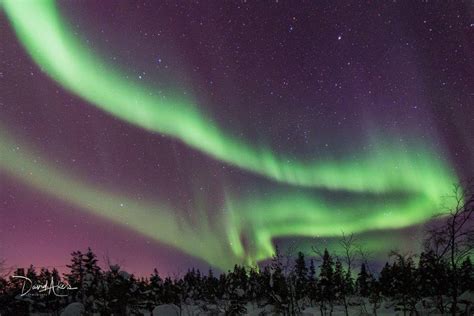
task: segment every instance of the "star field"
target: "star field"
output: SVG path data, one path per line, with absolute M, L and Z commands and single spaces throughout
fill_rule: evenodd
M 129 2 L 91 1 L 36 4 L 37 11 L 7 0 L 2 8 L 0 62 L 0 216 L 0 257 L 6 257 L 10 265 L 52 266 L 62 262 L 71 251 L 91 246 L 101 256 L 111 256 L 132 272 L 141 273 L 156 267 L 170 274 L 194 266 L 224 269 L 240 262 L 251 264 L 270 258 L 276 243 L 308 249 L 317 242 L 332 246 L 343 231 L 356 233 L 378 260 L 394 247 L 418 250 L 423 225 L 436 213 L 453 183 L 471 176 L 474 160 L 473 68 L 474 34 L 472 7 L 467 3 L 411 3 L 385 2 L 371 5 L 352 0 L 337 3 L 291 2 L 159 2 L 153 1 Z

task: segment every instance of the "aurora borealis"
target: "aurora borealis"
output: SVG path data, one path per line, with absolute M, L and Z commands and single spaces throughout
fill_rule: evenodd
M 125 262 L 125 267 L 139 272 L 157 266 L 167 271 L 193 264 L 225 269 L 236 263 L 254 264 L 271 256 L 276 242 L 287 244 L 330 243 L 344 233 L 356 233 L 369 251 L 382 258 L 391 248 L 417 249 L 424 223 L 450 201 L 444 199 L 454 182 L 468 175 L 472 162 L 473 115 L 465 111 L 473 104 L 471 44 L 472 24 L 467 5 L 460 3 L 447 8 L 419 4 L 406 11 L 399 4 L 385 4 L 378 8 L 319 4 L 288 8 L 289 4 L 197 4 L 145 3 L 141 5 L 91 2 L 15 1 L 3 1 L 2 40 L 7 44 L 1 53 L 6 70 L 2 72 L 0 162 L 2 211 L 0 256 L 11 257 L 14 265 L 30 259 L 27 252 L 39 248 L 38 265 L 52 265 L 76 247 L 90 246 Z M 138 264 L 132 259 L 138 256 L 149 258 Z M 62 247 L 52 248 L 53 240 L 61 240 Z

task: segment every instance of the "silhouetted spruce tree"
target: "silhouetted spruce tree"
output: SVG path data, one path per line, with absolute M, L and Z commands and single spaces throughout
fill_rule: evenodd
M 30 265 L 27 270 L 26 275 L 26 277 L 30 279 L 34 285 L 38 283 L 38 276 L 35 269 L 33 265 Z
M 370 276 L 368 272 L 367 271 L 365 263 L 362 263 L 361 266 L 356 282 L 356 290 L 358 295 L 362 297 L 368 297 L 369 295 L 369 288 Z
M 91 248 L 88 248 L 87 252 L 82 256 L 84 273 L 82 285 L 84 287 L 81 289 L 84 296 L 83 300 L 85 312 L 90 314 L 97 313 L 101 309 L 100 305 L 104 304 L 101 298 L 101 294 L 99 290 L 102 288 L 102 280 L 101 269 L 98 265 L 98 261 L 95 254 L 92 252 Z
M 420 297 L 432 297 L 436 300 L 437 304 L 436 304 L 441 313 L 445 312 L 445 302 L 444 296 L 448 294 L 449 287 L 445 285 L 449 283 L 448 270 L 447 264 L 442 260 L 440 260 L 431 250 L 426 252 L 421 253 L 418 266 L 417 272 L 418 286 Z
M 148 289 L 148 293 L 147 291 L 145 306 L 148 311 L 152 312 L 153 308 L 163 303 L 164 290 L 163 289 L 163 281 L 159 274 L 158 270 L 155 268 L 152 273 L 149 280 Z
M 221 299 L 223 298 L 226 292 L 227 277 L 226 273 L 221 273 L 218 279 L 218 298 Z
M 275 253 L 272 258 L 271 265 L 272 272 L 271 275 L 271 297 L 273 305 L 280 311 L 285 312 L 288 307 L 288 301 L 289 295 L 287 283 L 283 272 L 283 268 L 282 257 L 279 251 L 279 247 L 275 247 Z
M 166 277 L 163 284 L 163 302 L 166 304 L 174 304 L 179 305 L 180 303 L 180 297 L 179 293 L 180 289 L 178 284 L 176 284 L 172 281 L 170 277 Z
M 38 312 L 48 313 L 54 315 L 56 314 L 62 304 L 63 299 L 57 296 L 52 293 L 46 292 L 41 298 L 41 307 Z M 54 268 L 51 273 L 47 268 L 42 268 L 38 277 L 40 283 L 42 284 L 54 282 L 54 285 L 57 285 L 61 280 L 58 271 Z M 55 289 L 56 293 L 61 295 L 66 293 L 60 292 L 62 291 Z
M 270 268 L 269 266 L 265 266 L 260 272 L 258 276 L 259 282 L 259 286 L 257 296 L 259 299 L 259 301 L 268 300 L 272 301 L 271 295 L 272 287 L 271 289 L 272 281 L 271 283 L 272 278 Z
M 226 280 L 226 291 L 224 295 L 224 298 L 227 302 L 225 311 L 226 315 L 240 315 L 245 313 L 246 311 L 245 305 L 246 301 L 246 297 L 247 279 L 245 268 L 235 265 L 233 271 L 228 273 Z
M 135 281 L 138 288 L 136 295 L 138 299 L 138 304 L 141 310 L 145 310 L 149 312 L 151 312 L 156 305 L 152 303 L 150 294 L 151 292 L 149 279 L 141 277 Z
M 415 311 L 415 306 L 419 298 L 419 293 L 416 285 L 417 281 L 416 271 L 413 259 L 411 256 L 404 256 L 398 253 L 391 254 L 397 258 L 392 267 L 392 270 L 394 282 L 394 294 L 393 298 L 397 303 L 398 308 L 401 309 L 404 315 L 409 314 Z
M 391 266 L 388 262 L 386 262 L 380 273 L 379 278 L 381 293 L 384 297 L 389 298 L 393 296 L 393 277 L 392 273 Z
M 334 278 L 334 267 L 333 260 L 329 253 L 327 249 L 324 250 L 322 265 L 321 263 L 319 278 L 318 287 L 318 293 L 320 297 L 321 303 L 320 307 L 321 311 L 321 314 L 325 314 L 328 308 L 330 309 L 330 312 L 332 312 L 333 306 L 333 301 L 335 297 Z
M 202 300 L 204 296 L 203 295 L 203 277 L 199 269 L 196 269 L 196 288 L 194 292 L 194 300 Z
M 191 303 L 195 300 L 199 300 L 203 297 L 202 292 L 202 287 L 201 283 L 202 283 L 201 275 L 200 271 L 193 268 L 184 275 L 183 282 L 182 287 L 183 285 L 182 291 L 183 299 L 185 303 Z
M 64 275 L 69 284 L 73 287 L 79 288 L 72 293 L 67 297 L 70 299 L 69 302 L 74 301 L 78 301 L 82 302 L 83 298 L 83 291 L 84 289 L 83 284 L 85 272 L 84 264 L 83 259 L 83 255 L 81 251 L 75 251 L 71 253 L 72 258 L 71 259 L 71 264 L 65 266 L 69 267 L 70 272 L 65 274 Z
M 244 266 L 235 265 L 233 273 L 234 277 L 236 280 L 238 287 L 241 291 L 243 294 L 243 298 L 246 295 L 248 287 L 248 275 L 246 270 Z
M 63 281 L 60 275 L 58 270 L 55 268 L 53 268 L 51 272 L 51 276 L 55 281 L 56 282 Z
M 248 299 L 252 301 L 255 300 L 259 301 L 261 298 L 261 293 L 262 293 L 261 289 L 261 285 L 259 281 L 259 275 L 258 271 L 254 268 L 252 267 L 249 272 L 248 285 Z
M 349 294 L 349 285 L 346 279 L 347 274 L 344 270 L 342 264 L 339 259 L 336 259 L 335 269 L 334 274 L 334 286 L 335 300 L 343 305 L 345 310 L 345 314 L 349 316 L 347 297 Z
M 339 259 L 336 259 L 334 274 L 334 287 L 335 299 L 339 299 L 346 294 L 345 292 L 346 290 L 344 274 L 343 268 L 341 263 Z
M 204 287 L 203 294 L 205 299 L 209 302 L 214 303 L 216 303 L 217 299 L 218 287 L 218 279 L 215 277 L 212 269 L 209 269 L 208 275 L 203 279 Z
M 310 300 L 310 302 L 316 301 L 317 299 L 317 283 L 316 270 L 313 259 L 310 260 L 309 271 L 309 276 L 308 281 L 307 294 Z
M 299 300 L 308 295 L 308 269 L 306 266 L 304 255 L 302 252 L 298 252 L 298 255 L 295 261 L 295 277 L 296 275 L 295 290 L 296 300 Z
M 108 268 L 111 269 L 105 273 L 105 280 L 107 284 L 107 294 L 108 308 L 112 314 L 122 315 L 126 315 L 127 311 L 127 307 L 129 303 L 129 298 L 128 294 L 130 285 L 130 275 L 124 271 L 120 271 L 120 266 L 116 265 L 112 265 Z
M 139 282 L 133 274 L 129 276 L 127 281 L 128 285 L 126 296 L 127 305 L 126 310 L 128 315 L 141 315 L 141 310 L 144 306 L 143 301 L 141 296 L 140 298 L 140 291 Z

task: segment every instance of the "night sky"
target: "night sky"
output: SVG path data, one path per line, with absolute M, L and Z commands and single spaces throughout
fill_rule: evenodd
M 92 247 L 101 261 L 107 256 L 128 271 L 145 276 L 156 266 L 164 275 L 183 272 L 191 266 L 224 270 L 236 264 L 254 264 L 270 258 L 277 244 L 283 249 L 310 251 L 311 246 L 335 248 L 341 233 L 354 233 L 375 262 L 385 260 L 390 249 L 419 252 L 425 222 L 447 205 L 452 184 L 474 175 L 474 6 L 468 1 L 387 1 L 373 2 L 351 1 L 59 1 L 5 1 L 0 16 L 0 258 L 6 258 L 8 266 L 65 266 L 72 251 Z

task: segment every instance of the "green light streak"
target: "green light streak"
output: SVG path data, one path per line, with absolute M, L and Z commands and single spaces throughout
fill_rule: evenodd
M 181 220 L 174 210 L 164 203 L 159 201 L 138 201 L 120 192 L 108 190 L 79 178 L 68 174 L 41 159 L 39 154 L 20 141 L 9 136 L 7 131 L 3 129 L 0 133 L 0 174 L 4 173 L 39 191 L 65 202 L 81 210 L 106 219 L 154 240 L 174 247 L 190 255 L 201 259 L 221 268 L 231 267 L 242 259 L 234 256 L 226 244 L 218 240 L 215 235 L 225 235 L 215 227 L 211 229 L 208 222 L 200 218 L 199 223 L 191 224 Z
M 65 88 L 83 98 L 92 104 L 116 117 L 147 130 L 165 134 L 180 140 L 184 143 L 216 159 L 280 182 L 295 185 L 362 192 L 415 191 L 427 189 L 434 196 L 444 191 L 445 184 L 453 182 L 453 177 L 442 168 L 438 170 L 441 174 L 431 173 L 432 166 L 405 169 L 408 165 L 403 161 L 408 157 L 403 153 L 399 152 L 400 148 L 378 148 L 353 157 L 350 161 L 333 160 L 299 161 L 277 154 L 265 147 L 255 147 L 241 139 L 234 137 L 207 118 L 195 105 L 192 101 L 172 92 L 166 97 L 161 97 L 154 94 L 154 89 L 129 79 L 102 60 L 81 43 L 60 16 L 54 2 L 50 0 L 33 1 L 5 0 L 3 6 L 21 42 L 34 60 L 45 72 Z M 430 152 L 421 152 L 420 158 L 430 157 Z M 441 186 L 439 191 L 435 184 Z
M 281 192 L 277 192 L 263 199 L 253 198 L 246 201 L 227 199 L 226 209 L 232 219 L 232 226 L 227 228 L 228 238 L 232 241 L 233 251 L 237 254 L 246 253 L 248 257 L 257 261 L 267 259 L 273 254 L 274 250 L 272 239 L 276 237 L 324 237 L 335 238 L 340 237 L 342 232 L 359 234 L 369 231 L 379 231 L 397 229 L 422 223 L 439 212 L 439 205 L 428 196 L 419 194 L 401 196 L 385 195 L 355 195 L 345 202 L 337 199 L 324 198 L 323 195 Z M 387 243 L 373 239 L 371 243 L 363 244 L 371 249 L 385 248 L 388 252 Z M 246 250 L 239 236 L 243 236 L 249 243 Z

